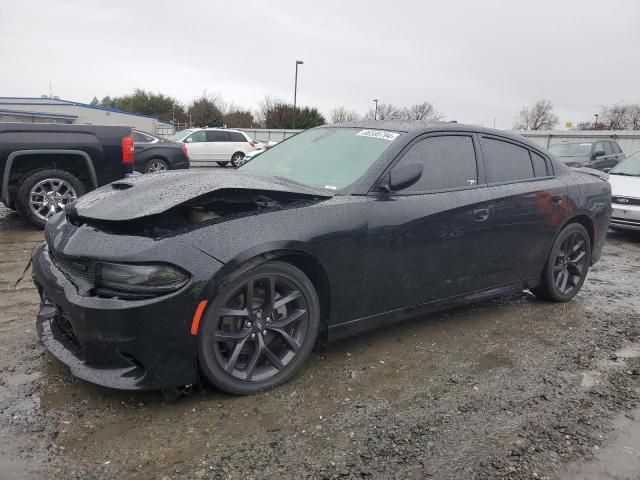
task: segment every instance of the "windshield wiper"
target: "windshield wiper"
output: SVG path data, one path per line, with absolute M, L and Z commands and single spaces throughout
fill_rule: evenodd
M 636 177 L 640 176 L 640 174 L 634 174 L 619 172 L 609 172 L 610 175 L 614 175 L 629 176 Z

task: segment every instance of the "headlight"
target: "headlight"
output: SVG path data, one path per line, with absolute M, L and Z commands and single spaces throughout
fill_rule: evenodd
M 166 265 L 138 265 L 101 262 L 97 264 L 96 288 L 119 292 L 145 294 L 149 295 L 165 293 L 177 290 L 188 282 L 189 278 L 188 274 L 174 266 Z

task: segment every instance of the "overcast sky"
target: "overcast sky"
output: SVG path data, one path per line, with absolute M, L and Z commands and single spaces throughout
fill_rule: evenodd
M 432 1 L 395 0 L 390 2 L 340 0 L 306 1 L 182 1 L 0 0 L 0 96 L 38 96 L 48 93 L 51 80 L 54 96 L 87 103 L 94 97 L 124 95 L 137 87 L 165 93 L 187 103 L 205 90 L 253 111 L 266 94 L 293 102 L 294 68 L 296 58 L 305 61 L 299 70 L 298 105 L 318 106 L 325 114 L 338 105 L 364 113 L 373 105 L 372 99 L 401 106 L 428 100 L 451 121 L 510 128 L 518 109 L 543 97 L 552 101 L 562 122 L 592 120 L 601 105 L 623 101 L 640 103 L 640 0 Z

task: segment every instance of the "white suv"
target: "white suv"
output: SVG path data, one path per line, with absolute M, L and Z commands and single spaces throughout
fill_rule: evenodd
M 225 167 L 229 162 L 236 167 L 240 165 L 244 155 L 260 147 L 260 143 L 252 139 L 243 131 L 215 128 L 197 128 L 184 130 L 172 135 L 171 140 L 184 143 L 187 147 L 188 156 L 192 166 L 209 166 L 214 162 Z

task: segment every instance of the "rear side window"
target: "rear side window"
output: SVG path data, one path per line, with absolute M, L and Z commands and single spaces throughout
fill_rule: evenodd
M 482 137 L 481 143 L 485 164 L 488 183 L 513 182 L 529 179 L 534 177 L 534 171 L 528 149 L 519 146 L 511 143 L 495 139 Z
M 622 153 L 621 149 L 617 143 L 615 142 L 611 142 L 613 150 L 613 151 L 615 154 L 619 154 Z
M 206 133 L 207 142 L 228 142 L 229 140 L 228 133 L 223 131 L 209 130 L 207 130 Z
M 535 177 L 543 177 L 548 175 L 547 165 L 545 159 L 540 155 L 532 151 L 531 154 L 531 158 L 533 166 Z
M 228 132 L 229 137 L 232 142 L 247 142 L 247 140 L 243 134 L 238 132 Z
M 430 137 L 420 141 L 411 147 L 394 168 L 397 168 L 403 164 L 422 163 L 424 167 L 422 176 L 418 182 L 402 191 L 405 192 L 419 192 L 466 187 L 477 184 L 478 176 L 473 142 L 470 136 L 451 135 L 447 136 Z
M 610 142 L 604 142 L 604 150 L 606 155 L 610 155 L 613 154 L 613 150 Z

